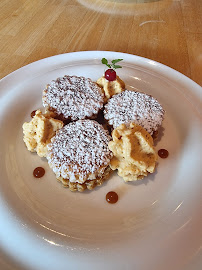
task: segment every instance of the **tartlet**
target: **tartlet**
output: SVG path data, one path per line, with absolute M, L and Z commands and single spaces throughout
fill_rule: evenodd
M 48 146 L 48 152 L 47 157 L 49 165 L 53 170 L 56 175 L 56 178 L 72 191 L 82 191 L 86 189 L 93 189 L 96 185 L 101 185 L 108 176 L 111 170 L 109 166 L 113 154 L 109 149 L 108 144 L 111 138 L 106 130 L 100 124 L 93 120 L 78 120 L 67 125 L 60 129 L 57 133 L 51 140 L 51 142 Z
M 55 80 L 52 80 L 43 91 L 42 101 L 46 111 L 52 111 L 58 115 L 61 120 L 68 120 L 72 121 L 86 119 L 91 119 L 96 117 L 99 111 L 103 108 L 104 100 L 104 95 L 101 88 L 94 82 L 91 79 L 83 77 L 65 75 L 64 77 L 60 77 Z
M 133 91 L 125 90 L 125 91 L 113 96 L 104 107 L 104 117 L 108 122 L 109 125 L 114 129 L 123 124 L 129 125 L 132 122 L 141 126 L 149 133 L 152 135 L 156 132 L 161 125 L 164 118 L 164 110 L 159 102 L 153 97 L 144 93 Z

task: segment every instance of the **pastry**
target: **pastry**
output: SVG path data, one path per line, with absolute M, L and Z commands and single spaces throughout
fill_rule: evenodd
M 141 126 L 145 129 L 152 135 L 156 131 L 158 130 L 159 126 L 161 126 L 164 116 L 164 111 L 160 103 L 154 98 L 150 95 L 144 93 L 133 91 L 126 90 L 119 94 L 115 95 L 110 99 L 108 101 L 104 108 L 104 118 L 109 122 L 107 123 L 115 129 L 122 124 L 129 124 L 131 121 Z
M 56 113 L 62 120 L 79 120 L 89 118 L 95 118 L 100 110 L 103 108 L 104 99 L 104 95 L 101 88 L 89 78 L 74 76 L 69 76 L 65 75 L 64 77 L 60 77 L 48 84 L 46 88 L 43 92 L 43 98 L 42 96 L 43 105 L 47 111 L 52 111 Z
M 101 185 L 108 176 L 111 170 L 109 166 L 110 161 L 113 155 L 109 149 L 108 144 L 111 138 L 108 133 L 100 124 L 93 120 L 78 120 L 77 122 L 72 122 L 60 129 L 57 133 L 51 140 L 51 142 L 48 146 L 48 152 L 47 157 L 49 165 L 53 170 L 56 175 L 56 178 L 64 184 L 62 185 L 69 187 L 71 191 L 76 191 L 74 190 L 82 191 L 86 189 L 93 189 L 96 185 Z

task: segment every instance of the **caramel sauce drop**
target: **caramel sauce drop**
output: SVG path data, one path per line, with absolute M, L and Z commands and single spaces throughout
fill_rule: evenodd
M 33 118 L 35 116 L 36 110 L 35 110 L 31 112 L 30 116 Z
M 39 178 L 43 177 L 45 173 L 45 169 L 41 167 L 38 167 L 34 169 L 33 174 L 35 178 Z
M 160 149 L 158 152 L 159 157 L 163 158 L 167 158 L 169 154 L 169 152 L 165 149 Z
M 118 200 L 118 196 L 116 192 L 111 191 L 107 193 L 106 196 L 106 201 L 111 204 L 113 204 L 117 202 Z

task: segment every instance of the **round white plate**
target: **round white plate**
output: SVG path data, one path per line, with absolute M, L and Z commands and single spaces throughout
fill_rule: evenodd
M 0 105 L 1 109 L 0 120 L 0 169 L 1 173 L 0 184 L 0 259 L 3 269 L 46 269 L 50 270 L 77 269 L 145 269 L 182 269 L 198 255 L 201 239 L 200 212 L 201 150 L 201 114 L 200 99 L 202 91 L 201 87 L 183 75 L 163 65 L 153 61 L 132 55 L 113 52 L 91 51 L 65 54 L 52 57 L 38 61 L 22 68 L 9 75 L 0 81 Z M 127 88 L 145 92 L 157 98 L 164 108 L 166 112 L 160 139 L 156 144 L 156 149 L 165 148 L 171 153 L 167 159 L 160 159 L 156 172 L 143 180 L 136 183 L 126 184 L 114 173 L 110 180 L 100 187 L 90 192 L 78 193 L 71 192 L 56 181 L 55 177 L 45 160 L 28 151 L 23 143 L 22 124 L 26 121 L 30 121 L 30 113 L 34 110 L 42 107 L 41 97 L 43 88 L 53 79 L 66 74 L 90 77 L 94 80 L 98 79 L 103 73 L 105 67 L 101 63 L 102 56 L 110 59 L 122 58 L 122 68 L 117 71 L 120 77 L 125 81 Z M 106 193 L 112 190 L 119 194 L 119 201 L 113 205 L 108 204 L 105 199 Z M 45 168 L 46 172 L 45 176 L 38 180 L 32 176 L 33 169 L 39 165 Z

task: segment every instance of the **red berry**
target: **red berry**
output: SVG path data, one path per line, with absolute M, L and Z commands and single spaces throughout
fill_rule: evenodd
M 115 70 L 111 69 L 109 69 L 105 71 L 105 79 L 107 79 L 109 81 L 114 81 L 116 78 L 116 74 Z

